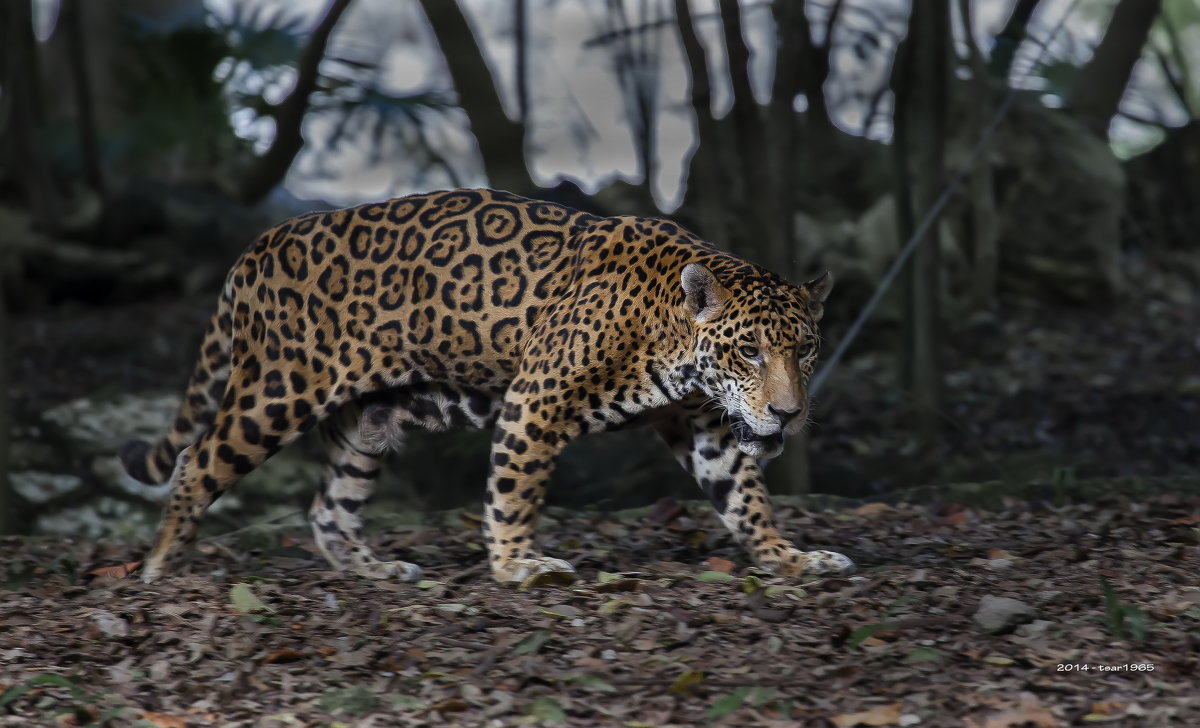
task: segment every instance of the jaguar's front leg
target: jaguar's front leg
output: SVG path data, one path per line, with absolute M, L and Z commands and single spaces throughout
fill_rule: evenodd
M 572 565 L 564 560 L 545 557 L 538 550 L 534 540 L 534 531 L 544 499 L 545 489 L 559 453 L 576 433 L 577 428 L 568 417 L 562 417 L 561 406 L 549 406 L 544 402 L 531 402 L 512 392 L 522 389 L 518 379 L 507 398 L 494 431 L 489 479 L 485 500 L 483 531 L 493 577 L 499 582 L 520 582 L 532 575 L 551 572 L 574 573 Z
M 760 568 L 782 576 L 793 576 L 851 572 L 854 568 L 853 562 L 842 554 L 830 551 L 801 551 L 779 533 L 774 520 L 761 470 L 753 457 L 742 453 L 722 413 L 690 411 L 658 426 L 659 431 L 685 469 L 691 473 L 709 498 L 722 521 Z

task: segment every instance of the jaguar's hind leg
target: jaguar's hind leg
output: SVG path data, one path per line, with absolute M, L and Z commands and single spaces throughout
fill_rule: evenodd
M 180 451 L 171 478 L 171 491 L 151 550 L 144 560 L 140 578 L 147 583 L 184 566 L 190 558 L 199 522 L 211 503 L 279 449 L 294 440 L 306 429 L 316 423 L 316 417 L 294 422 L 283 415 L 272 423 L 278 428 L 273 432 L 258 425 L 259 421 L 272 422 L 270 418 L 257 411 L 224 412 L 217 417 L 215 424 L 194 443 Z
M 362 538 L 363 521 L 361 512 L 375 487 L 386 443 L 364 441 L 360 424 L 360 409 L 355 403 L 344 407 L 321 426 L 327 462 L 324 481 L 310 509 L 310 520 L 318 549 L 335 569 L 346 570 L 367 578 L 412 581 L 419 579 L 422 573 L 419 566 L 405 561 L 383 561 L 376 556 Z M 387 410 L 379 410 L 379 416 L 387 416 Z
M 182 565 L 188 559 L 200 519 L 210 504 L 273 454 L 316 426 L 326 413 L 337 408 L 346 397 L 339 388 L 330 394 L 322 387 L 323 404 L 313 407 L 311 391 L 306 397 L 304 392 L 318 382 L 328 385 L 328 375 L 324 380 L 311 371 L 292 369 L 288 377 L 279 370 L 263 371 L 261 360 L 247 351 L 244 342 L 234 342 L 233 349 L 240 362 L 232 365 L 225 395 L 208 429 L 192 444 L 180 451 L 171 479 L 171 492 L 153 545 L 143 564 L 142 580 L 149 583 Z

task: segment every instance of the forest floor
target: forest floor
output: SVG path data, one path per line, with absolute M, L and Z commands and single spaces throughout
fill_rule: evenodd
M 812 436 L 814 484 L 836 484 L 849 496 L 877 496 L 927 482 L 993 482 L 990 511 L 951 495 L 927 503 L 857 504 L 820 512 L 784 506 L 779 521 L 806 548 L 842 550 L 862 567 L 857 575 L 808 581 L 795 590 L 776 580 L 747 576 L 748 563 L 704 506 L 673 507 L 671 500 L 637 512 L 555 511 L 542 536 L 547 552 L 575 561 L 581 575 L 576 584 L 507 588 L 489 580 L 470 516 L 393 529 L 374 538 L 380 554 L 415 560 L 427 571 L 420 584 L 378 583 L 327 571 L 300 528 L 267 528 L 204 541 L 194 574 L 149 585 L 87 572 L 138 558 L 145 544 L 0 537 L 0 725 L 76 725 L 105 719 L 116 726 L 495 725 L 736 725 L 1040 727 L 1098 723 L 1125 726 L 1200 726 L 1200 475 L 1200 307 L 1147 294 L 1137 300 L 1092 307 L 1048 307 L 1026 299 L 1001 299 L 996 314 L 956 323 L 946 346 L 945 441 L 930 446 L 914 441 L 911 411 L 897 391 L 888 356 L 894 326 L 873 325 L 820 397 Z M 102 307 L 72 306 L 13 317 L 10 389 L 17 416 L 101 391 L 160 391 L 181 385 L 211 309 L 211 296 L 191 296 Z M 1076 480 L 1121 476 L 1135 484 L 1152 476 L 1176 476 L 1174 489 L 1118 489 L 1081 505 L 1055 495 Z M 1052 484 L 1020 500 L 1002 485 Z M 825 331 L 831 345 L 846 325 L 834 320 Z
M 573 585 L 498 586 L 484 571 L 476 519 L 465 513 L 376 537 L 378 554 L 416 560 L 425 567 L 424 582 L 374 582 L 326 570 L 306 534 L 281 528 L 248 544 L 237 533 L 203 542 L 192 575 L 166 578 L 150 586 L 93 569 L 133 560 L 139 546 L 40 539 L 0 539 L 8 579 L 0 603 L 0 725 L 274 726 L 537 725 L 621 726 L 720 725 L 1051 727 L 1097 723 L 1120 726 L 1200 726 L 1200 515 L 1200 496 L 1161 495 L 1058 507 L 1015 500 L 990 513 L 954 505 L 870 504 L 841 512 L 780 509 L 781 520 L 805 547 L 842 550 L 861 566 L 856 575 L 809 580 L 797 586 L 756 575 L 704 504 L 667 501 L 637 511 L 582 515 L 556 510 L 542 537 L 548 552 L 575 562 L 580 578 Z

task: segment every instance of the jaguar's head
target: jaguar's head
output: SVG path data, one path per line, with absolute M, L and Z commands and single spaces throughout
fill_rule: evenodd
M 727 413 L 732 433 L 744 454 L 767 459 L 781 453 L 784 435 L 800 430 L 807 418 L 809 406 L 807 386 L 818 352 L 818 323 L 834 280 L 828 272 L 798 287 L 775 277 L 738 272 L 732 288 L 723 285 L 709 268 L 697 262 L 685 265 L 680 278 L 684 293 L 684 306 L 695 331 L 694 354 L 702 390 Z

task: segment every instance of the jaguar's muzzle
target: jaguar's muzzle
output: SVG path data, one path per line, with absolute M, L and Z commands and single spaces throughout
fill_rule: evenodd
M 775 450 L 782 447 L 784 434 L 782 430 L 771 435 L 759 435 L 752 430 L 749 424 L 739 417 L 732 415 L 730 427 L 732 432 L 742 449 L 746 450 L 748 446 L 754 449 Z

